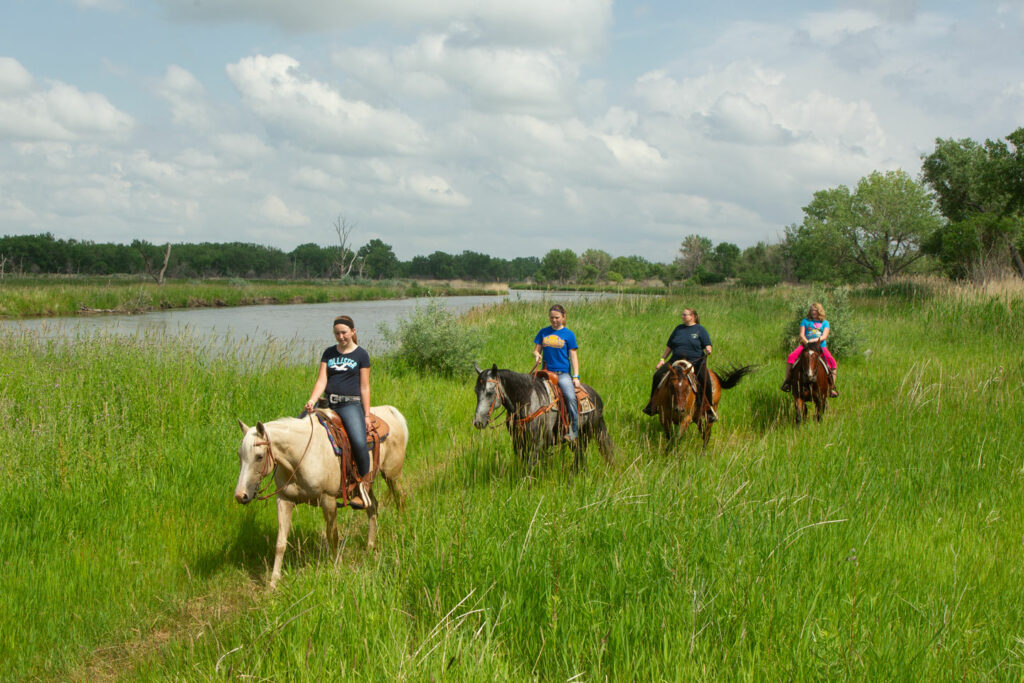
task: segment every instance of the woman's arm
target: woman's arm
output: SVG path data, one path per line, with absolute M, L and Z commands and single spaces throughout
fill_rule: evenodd
M 572 370 L 573 384 L 578 387 L 580 385 L 579 374 L 579 365 L 577 349 L 570 349 L 569 354 Z
M 368 431 L 370 427 L 370 410 L 371 404 L 370 397 L 371 393 L 370 388 L 370 367 L 365 367 L 359 369 L 360 375 L 360 393 L 362 406 Z
M 712 354 L 712 345 L 708 345 L 704 347 L 704 352 L 706 356 L 708 356 Z
M 830 334 L 830 326 L 826 324 L 823 328 L 821 338 L 820 336 L 819 341 L 823 341 L 827 340 Z
M 539 343 L 534 346 L 533 355 L 537 364 L 541 363 L 542 359 L 542 347 Z
M 309 399 L 305 405 L 306 412 L 310 412 L 315 408 L 316 402 L 322 394 L 327 385 L 327 364 L 324 362 L 320 362 L 318 376 Z
M 666 346 L 655 368 L 659 368 L 666 363 L 668 358 L 670 358 L 672 354 L 671 347 Z

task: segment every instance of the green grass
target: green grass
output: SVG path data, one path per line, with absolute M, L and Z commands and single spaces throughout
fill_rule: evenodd
M 797 428 L 781 383 L 783 350 L 778 345 L 790 291 L 710 290 L 688 300 L 627 298 L 572 305 L 568 322 L 579 338 L 583 379 L 602 393 L 619 460 L 609 469 L 592 446 L 586 472 L 573 475 L 568 454 L 556 449 L 529 478 L 502 430 L 473 430 L 472 374 L 453 379 L 421 377 L 378 357 L 374 367 L 374 403 L 395 403 L 408 418 L 412 435 L 405 477 L 412 499 L 402 515 L 384 503 L 377 554 L 365 554 L 365 516 L 340 513 L 344 545 L 337 563 L 324 549 L 320 511 L 298 507 L 281 585 L 273 595 L 263 591 L 277 523 L 272 503 L 239 506 L 230 498 L 237 476 L 238 416 L 251 423 L 297 412 L 313 379 L 314 367 L 286 365 L 282 349 L 260 347 L 231 359 L 215 356 L 196 340 L 91 338 L 47 342 L 28 336 L 5 336 L 0 361 L 4 458 L 0 459 L 0 547 L 6 566 L 0 578 L 0 655 L 11 678 L 256 679 L 487 680 L 716 680 L 720 679 L 1019 680 L 1024 674 L 1024 596 L 1021 396 L 1024 378 L 1018 331 L 1024 323 L 1024 297 L 1013 293 L 921 296 L 916 289 L 907 295 L 869 291 L 851 299 L 870 354 L 840 360 L 842 398 L 832 401 L 826 421 Z M 763 369 L 725 394 L 709 450 L 703 457 L 695 430 L 666 453 L 658 426 L 640 413 L 654 363 L 682 305 L 694 305 L 714 338 L 712 367 L 757 362 Z M 481 334 L 486 346 L 479 362 L 525 371 L 531 364 L 532 336 L 546 321 L 546 303 L 506 303 L 467 315 L 467 334 Z
M 493 294 L 493 289 L 456 287 L 435 282 L 425 286 L 415 281 L 384 281 L 372 284 L 339 284 L 326 281 L 279 282 L 260 280 L 191 280 L 169 281 L 161 286 L 124 277 L 106 277 L 59 278 L 55 277 L 7 278 L 0 280 L 0 318 L 67 316 L 95 312 L 137 313 L 165 309 L 238 306 L 258 304 L 323 303 L 334 301 L 355 301 L 430 296 Z

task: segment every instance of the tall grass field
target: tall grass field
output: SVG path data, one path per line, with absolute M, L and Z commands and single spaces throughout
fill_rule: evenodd
M 411 437 L 404 477 L 411 499 L 402 513 L 384 496 L 377 552 L 367 554 L 365 515 L 338 511 L 344 541 L 337 557 L 325 548 L 320 510 L 298 507 L 279 589 L 265 590 L 276 530 L 274 501 L 241 506 L 233 501 L 241 418 L 248 424 L 298 413 L 315 377 L 316 349 L 304 365 L 288 364 L 283 348 L 243 345 L 230 357 L 194 339 L 88 337 L 54 340 L 7 332 L 0 340 L 0 657 L 3 678 L 54 680 L 612 680 L 1021 680 L 1024 676 L 1024 360 L 1024 291 L 922 286 L 854 291 L 849 307 L 863 334 L 861 353 L 840 360 L 839 389 L 824 421 L 795 426 L 791 399 L 779 391 L 785 351 L 781 340 L 797 290 L 698 290 L 672 298 L 628 297 L 570 305 L 567 324 L 579 338 L 583 380 L 601 392 L 617 455 L 608 467 L 592 445 L 584 472 L 573 472 L 570 453 L 556 448 L 532 471 L 514 458 L 506 432 L 472 428 L 474 372 L 447 379 L 406 370 L 394 356 L 373 359 L 373 402 L 397 405 L 409 422 Z M 707 454 L 694 428 L 667 448 L 655 419 L 642 415 L 654 365 L 683 305 L 696 307 L 714 342 L 711 369 L 753 363 L 761 368 L 723 396 Z M 479 364 L 528 370 L 534 333 L 546 323 L 546 302 L 479 308 L 463 318 L 464 333 L 484 339 Z

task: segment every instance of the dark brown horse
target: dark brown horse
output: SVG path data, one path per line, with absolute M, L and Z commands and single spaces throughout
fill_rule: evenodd
M 829 393 L 829 371 L 821 352 L 820 342 L 813 342 L 805 345 L 800 355 L 789 372 L 790 390 L 794 398 L 797 424 L 808 417 L 808 403 L 813 401 L 816 409 L 814 419 L 821 421 L 826 410 Z
M 654 399 L 659 418 L 667 440 L 666 448 L 670 448 L 674 434 L 680 436 L 692 422 L 696 422 L 703 439 L 702 454 L 706 448 L 710 438 L 712 425 L 707 419 L 706 411 L 701 408 L 707 405 L 703 395 L 698 395 L 699 382 L 693 364 L 685 360 L 679 360 L 669 366 L 668 371 L 656 390 Z M 713 408 L 717 411 L 722 390 L 729 389 L 737 385 L 742 378 L 754 370 L 754 366 L 749 365 L 731 369 L 722 377 L 709 369 L 708 373 L 712 388 L 712 398 Z

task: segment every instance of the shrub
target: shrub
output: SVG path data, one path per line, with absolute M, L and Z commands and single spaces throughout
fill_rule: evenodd
M 478 332 L 460 324 L 452 313 L 436 301 L 432 301 L 422 306 L 417 306 L 408 318 L 398 321 L 396 330 L 385 324 L 379 326 L 380 332 L 394 343 L 393 355 L 400 361 L 417 370 L 452 376 L 468 368 L 482 346 L 482 340 Z
M 805 294 L 791 300 L 789 308 L 794 316 L 786 323 L 783 335 L 783 345 L 788 353 L 799 343 L 799 325 L 801 320 L 806 317 L 812 303 L 819 302 L 824 306 L 831 330 L 826 345 L 835 358 L 849 357 L 859 352 L 862 345 L 862 332 L 860 326 L 853 321 L 849 303 L 849 290 L 845 287 L 824 288 L 818 287 Z

